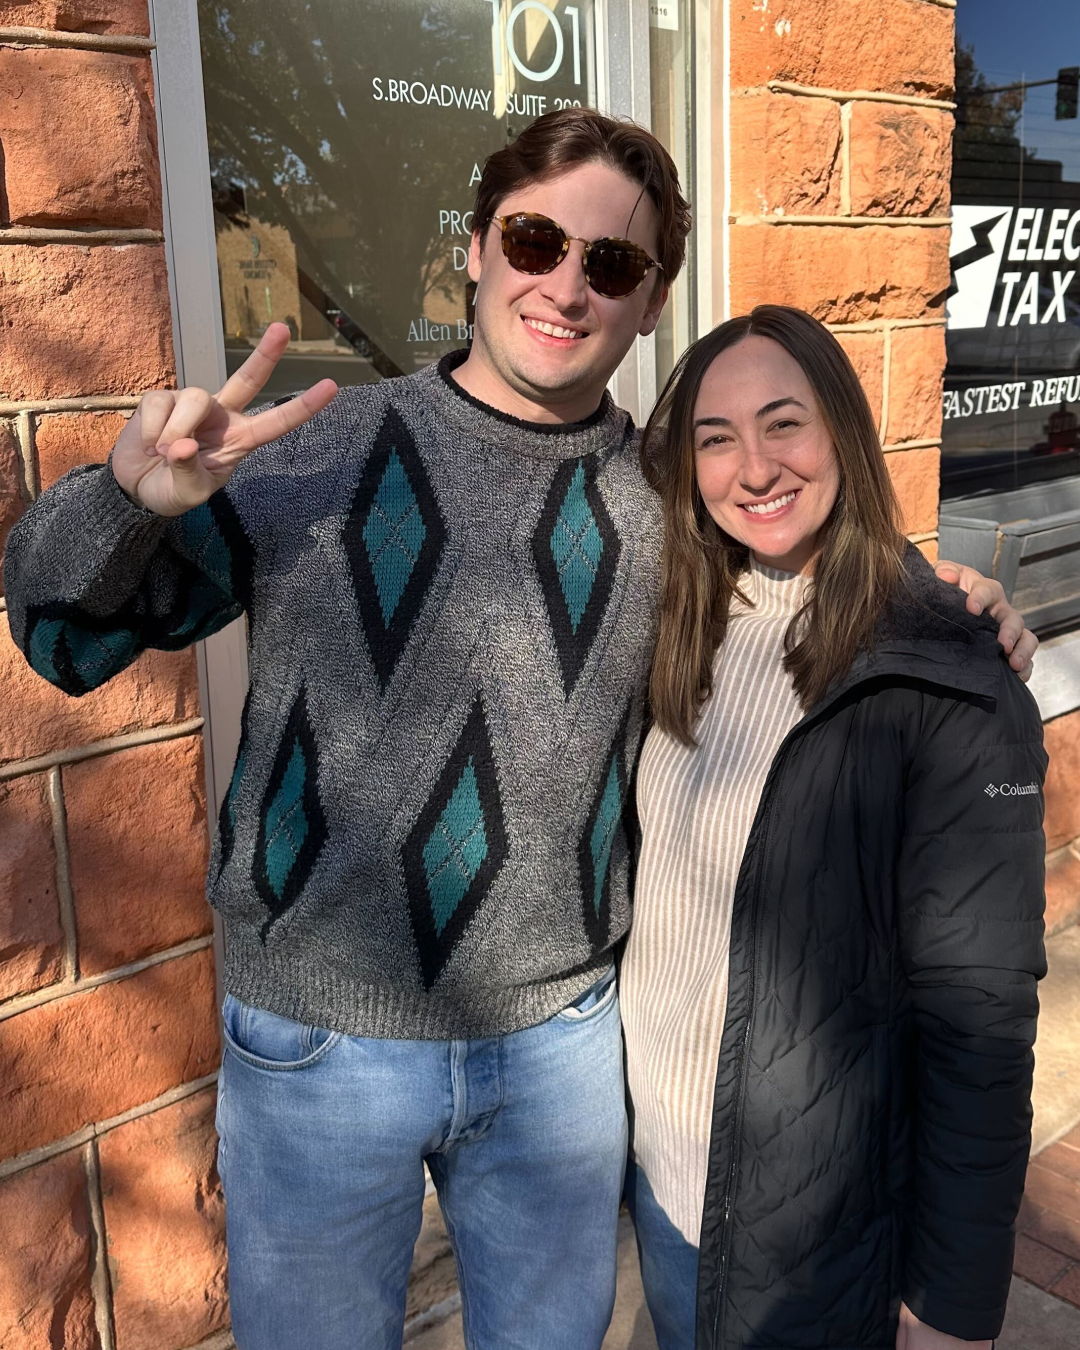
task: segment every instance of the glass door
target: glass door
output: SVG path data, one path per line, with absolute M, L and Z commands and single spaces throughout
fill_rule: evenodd
M 346 5 L 337 0 L 197 0 L 216 251 L 226 363 L 230 373 L 244 360 L 270 321 L 285 321 L 293 336 L 269 393 L 291 393 L 326 375 L 345 385 L 410 373 L 471 338 L 473 288 L 466 271 L 473 196 L 483 160 L 546 110 L 599 101 L 595 0 L 362 0 Z

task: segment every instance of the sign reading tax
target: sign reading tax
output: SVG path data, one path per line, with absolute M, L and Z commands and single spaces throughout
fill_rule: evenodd
M 1080 472 L 1080 137 L 1073 122 L 1059 131 L 1053 119 L 1052 81 L 990 83 L 975 67 L 972 51 L 961 44 L 957 56 L 957 127 L 954 147 L 950 284 L 945 307 L 948 363 L 944 390 L 942 484 L 944 497 L 1014 489 L 1036 480 Z

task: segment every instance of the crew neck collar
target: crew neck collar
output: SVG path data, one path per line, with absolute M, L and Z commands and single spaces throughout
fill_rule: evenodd
M 520 418 L 488 405 L 465 390 L 453 377 L 453 371 L 467 359 L 468 351 L 464 349 L 447 354 L 436 364 L 418 373 L 441 414 L 483 442 L 546 458 L 579 457 L 607 447 L 615 440 L 624 441 L 634 431 L 634 424 L 628 413 L 618 408 L 606 390 L 596 410 L 588 418 L 568 423 L 542 423 Z

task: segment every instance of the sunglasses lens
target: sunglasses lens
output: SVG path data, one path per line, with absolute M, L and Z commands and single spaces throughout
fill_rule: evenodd
M 650 267 L 650 261 L 644 251 L 627 242 L 605 238 L 593 244 L 589 251 L 586 266 L 586 275 L 589 285 L 599 294 L 608 298 L 623 298 L 634 292 L 644 279 Z
M 525 214 L 513 217 L 507 221 L 502 238 L 503 252 L 512 268 L 525 274 L 538 275 L 552 270 L 561 259 L 567 238 L 558 225 L 544 217 Z

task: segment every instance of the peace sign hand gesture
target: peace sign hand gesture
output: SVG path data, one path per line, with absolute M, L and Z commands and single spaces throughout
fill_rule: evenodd
M 156 390 L 145 394 L 114 446 L 111 463 L 115 479 L 128 496 L 160 516 L 173 517 L 201 504 L 227 483 L 239 463 L 255 449 L 303 425 L 330 402 L 338 391 L 335 382 L 326 378 L 288 402 L 247 418 L 242 412 L 264 387 L 291 338 L 288 327 L 281 322 L 269 325 L 255 350 L 215 396 L 193 386 L 178 391 Z

